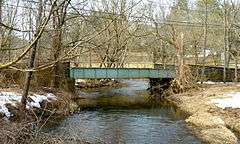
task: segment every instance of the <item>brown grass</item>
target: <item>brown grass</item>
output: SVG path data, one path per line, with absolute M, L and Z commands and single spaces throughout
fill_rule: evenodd
M 51 135 L 35 130 L 32 128 L 34 123 L 28 122 L 24 122 L 18 123 L 8 122 L 1 120 L 0 121 L 0 126 L 1 124 L 0 131 L 0 143 L 3 144 L 67 144 L 65 143 L 72 144 L 82 144 L 87 143 L 80 139 L 72 138 L 63 139 L 63 138 L 56 136 Z
M 25 143 L 26 143 L 26 140 L 29 140 L 33 138 L 33 135 L 29 129 L 30 125 L 26 124 L 21 124 L 5 122 L 6 121 L 0 121 L 0 126 L 1 124 L 0 131 L 0 143 L 5 144 Z

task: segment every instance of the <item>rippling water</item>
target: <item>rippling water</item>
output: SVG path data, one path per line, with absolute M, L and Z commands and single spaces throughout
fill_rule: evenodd
M 148 85 L 148 81 L 140 80 L 129 80 L 124 82 L 128 83 L 128 87 L 116 89 L 109 89 L 93 90 L 80 93 L 91 100 L 97 108 L 85 110 L 71 116 L 50 129 L 50 133 L 53 134 L 62 135 L 62 137 L 73 137 L 83 139 L 92 143 L 109 143 L 113 144 L 117 143 L 136 144 L 187 144 L 200 143 L 200 141 L 192 135 L 190 131 L 187 129 L 181 113 L 175 107 L 168 105 L 162 105 L 158 103 L 153 103 L 146 98 L 149 96 L 146 90 Z M 136 102 L 139 106 L 134 108 L 133 106 Z

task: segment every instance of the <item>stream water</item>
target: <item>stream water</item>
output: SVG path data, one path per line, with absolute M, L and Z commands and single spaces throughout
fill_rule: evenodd
M 84 91 L 79 92 L 80 95 L 85 97 L 90 101 L 86 102 L 91 106 L 80 112 L 71 116 L 60 122 L 57 125 L 50 127 L 49 132 L 51 134 L 61 136 L 66 138 L 71 137 L 82 139 L 92 143 L 105 143 L 114 144 L 118 143 L 135 144 L 200 144 L 200 141 L 192 135 L 191 131 L 188 130 L 184 120 L 184 115 L 174 107 L 168 104 L 160 103 L 151 100 L 149 93 L 146 90 L 148 86 L 148 81 L 144 80 L 123 80 L 129 85 L 127 87 L 119 88 L 107 88 Z

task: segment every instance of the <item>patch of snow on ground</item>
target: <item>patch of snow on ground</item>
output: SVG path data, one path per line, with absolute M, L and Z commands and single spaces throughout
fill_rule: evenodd
M 9 118 L 11 115 L 11 114 L 8 110 L 6 106 L 7 103 L 9 103 L 15 107 L 17 102 L 20 103 L 22 98 L 21 94 L 16 93 L 12 92 L 0 92 L 0 113 L 2 113 L 7 117 Z M 50 93 L 49 93 L 45 95 L 38 95 L 36 94 L 29 96 L 31 99 L 31 101 L 28 101 L 26 108 L 29 109 L 34 107 L 39 108 L 40 108 L 40 103 L 44 101 L 45 100 L 49 101 L 53 101 L 56 100 L 56 96 Z
M 223 84 L 223 82 L 218 82 L 208 81 L 204 81 L 203 84 L 207 84 L 211 85 L 218 84 Z M 196 82 L 199 84 L 201 84 L 201 82 Z
M 234 92 L 236 93 L 232 93 L 224 94 L 225 97 L 221 98 L 213 99 L 210 101 L 213 103 L 217 106 L 224 109 L 225 108 L 229 107 L 234 108 L 240 108 L 240 92 Z

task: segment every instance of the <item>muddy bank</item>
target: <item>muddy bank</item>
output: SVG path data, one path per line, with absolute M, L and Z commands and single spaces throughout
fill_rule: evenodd
M 224 143 L 229 144 L 234 144 L 238 142 L 237 136 L 239 136 L 240 132 L 240 109 L 236 109 L 228 108 L 223 109 L 216 106 L 216 105 L 210 101 L 216 97 L 220 97 L 226 93 L 232 92 L 236 92 L 240 90 L 240 86 L 231 84 L 232 85 L 225 85 L 205 85 L 198 89 L 193 90 L 180 94 L 178 94 L 167 97 L 167 99 L 175 104 L 179 109 L 188 114 L 188 118 L 185 120 L 191 129 L 193 129 L 197 137 L 201 139 L 204 142 L 209 143 L 220 144 Z

